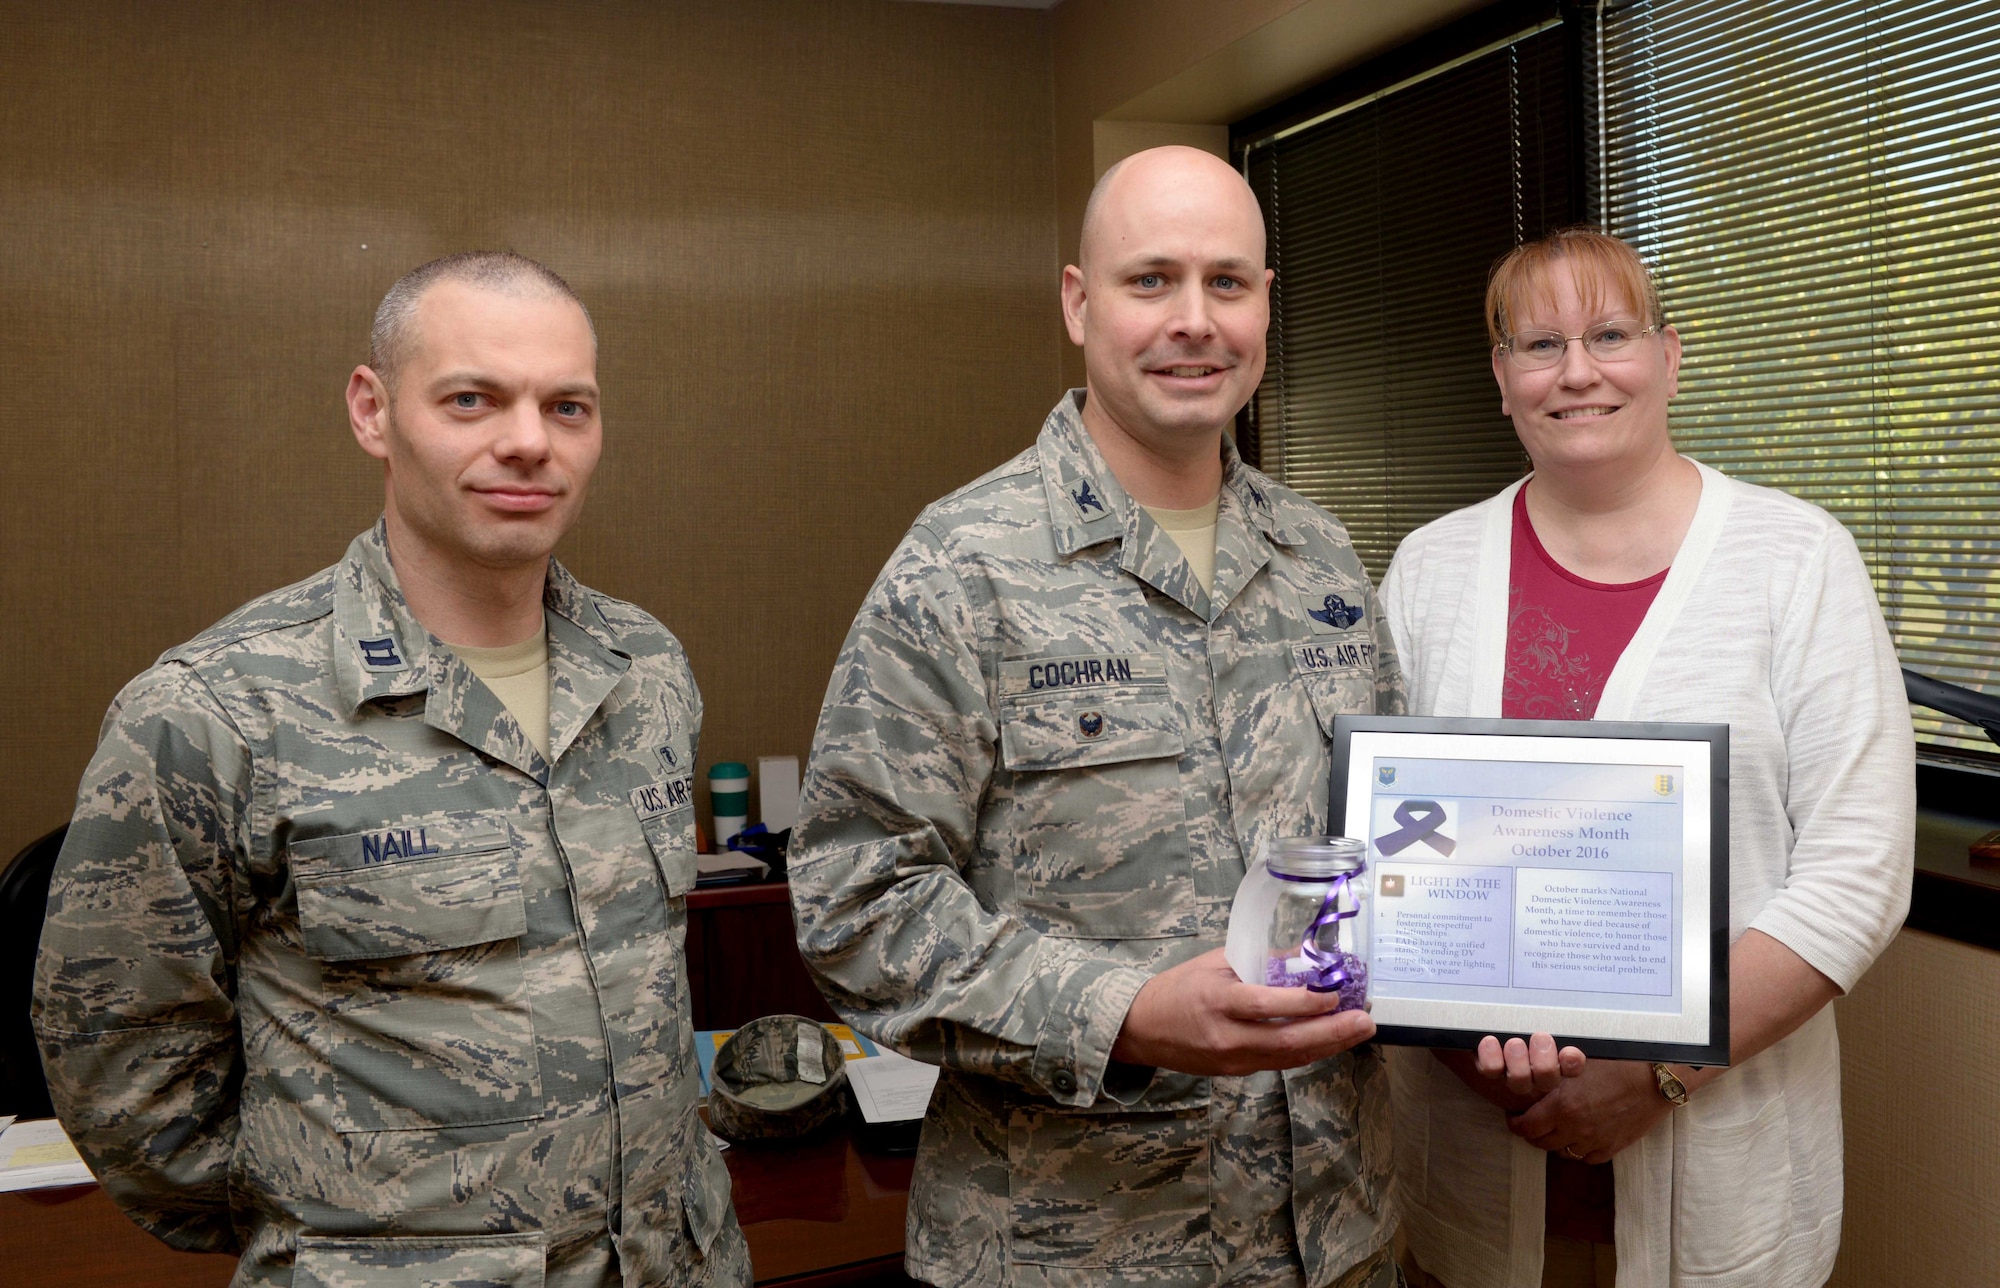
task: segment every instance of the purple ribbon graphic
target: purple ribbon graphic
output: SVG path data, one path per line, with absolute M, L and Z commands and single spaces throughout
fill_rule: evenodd
M 1448 856 L 1454 851 L 1456 843 L 1452 839 L 1436 834 L 1447 820 L 1446 811 L 1438 802 L 1426 800 L 1404 800 L 1393 812 L 1393 820 L 1402 825 L 1400 829 L 1377 839 L 1375 843 L 1379 853 L 1385 857 L 1393 856 L 1420 840 L 1441 856 Z
M 1284 959 L 1274 957 L 1268 960 L 1265 983 L 1281 987 L 1304 987 L 1313 992 L 1337 992 L 1342 1000 L 1337 1010 L 1358 1009 L 1366 1003 L 1367 967 L 1358 957 L 1339 948 L 1325 949 L 1319 944 L 1321 930 L 1357 915 L 1359 907 L 1340 910 L 1339 903 L 1351 880 L 1365 871 L 1365 865 L 1330 877 L 1296 876 L 1269 870 L 1271 875 L 1281 880 L 1304 883 L 1330 882 L 1318 913 L 1303 934 L 1299 953 L 1307 964 L 1306 971 L 1290 972 Z

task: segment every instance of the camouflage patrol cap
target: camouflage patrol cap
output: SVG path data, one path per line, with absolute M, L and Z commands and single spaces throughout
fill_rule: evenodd
M 844 1107 L 847 1077 L 840 1043 L 818 1023 L 792 1014 L 761 1017 L 736 1031 L 716 1054 L 709 1105 L 709 1122 L 717 1134 L 733 1141 L 788 1139 L 806 1135 L 836 1117 Z

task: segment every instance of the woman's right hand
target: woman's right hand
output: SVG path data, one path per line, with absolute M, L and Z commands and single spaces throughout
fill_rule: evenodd
M 1494 1036 L 1483 1037 L 1478 1047 L 1475 1064 L 1476 1070 L 1485 1079 L 1501 1081 L 1510 1094 L 1538 1099 L 1553 1090 L 1565 1079 L 1580 1076 L 1586 1064 L 1586 1057 L 1580 1049 L 1572 1046 L 1558 1049 L 1552 1035 L 1538 1032 L 1525 1042 L 1519 1038 L 1510 1038 L 1503 1044 Z
M 1587 1062 L 1584 1053 L 1576 1047 L 1557 1048 L 1552 1036 L 1541 1032 L 1526 1041 L 1512 1037 L 1503 1044 L 1496 1036 L 1483 1037 L 1476 1052 L 1436 1050 L 1432 1053 L 1476 1093 L 1509 1114 L 1518 1114 L 1533 1105 L 1568 1078 L 1580 1076 Z

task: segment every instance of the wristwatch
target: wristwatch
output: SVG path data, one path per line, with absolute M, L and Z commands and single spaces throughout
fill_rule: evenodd
M 1689 1095 L 1688 1089 L 1665 1063 L 1653 1063 L 1651 1067 L 1660 1093 L 1668 1101 L 1675 1106 L 1683 1106 L 1688 1102 Z

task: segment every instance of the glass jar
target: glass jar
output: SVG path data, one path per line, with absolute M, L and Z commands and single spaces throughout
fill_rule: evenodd
M 1232 903 L 1225 954 L 1232 968 L 1245 982 L 1341 994 L 1340 1010 L 1361 1008 L 1368 997 L 1365 842 L 1342 837 L 1313 836 L 1271 838 L 1240 884 Z

